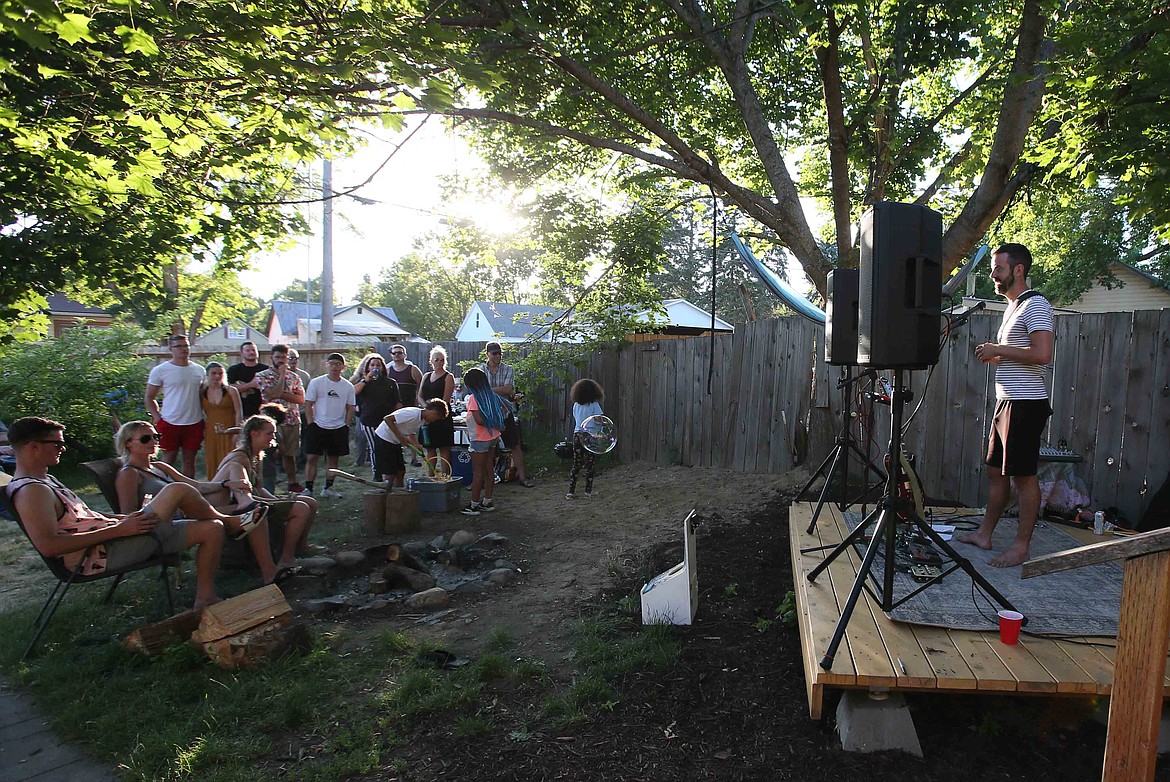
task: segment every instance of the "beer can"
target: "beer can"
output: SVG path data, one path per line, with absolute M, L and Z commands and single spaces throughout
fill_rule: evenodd
M 1094 533 L 1097 535 L 1104 535 L 1105 531 L 1104 527 L 1105 523 L 1103 511 L 1098 510 L 1094 514 Z

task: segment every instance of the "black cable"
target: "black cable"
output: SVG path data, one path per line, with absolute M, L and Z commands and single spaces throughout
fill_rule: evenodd
M 713 382 L 715 347 L 716 321 L 716 295 L 717 271 L 718 221 L 718 203 L 713 186 L 709 185 L 713 209 L 712 218 L 712 238 L 711 261 L 712 265 L 711 278 L 711 318 L 710 347 L 707 394 L 711 395 Z

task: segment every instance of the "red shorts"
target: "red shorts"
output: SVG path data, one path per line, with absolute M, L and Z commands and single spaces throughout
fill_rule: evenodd
M 160 435 L 160 450 L 165 451 L 198 451 L 203 441 L 204 435 L 204 421 L 189 425 L 173 425 L 160 418 L 156 428 Z

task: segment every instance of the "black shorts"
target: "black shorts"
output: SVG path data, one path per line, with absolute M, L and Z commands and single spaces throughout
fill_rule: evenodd
M 514 414 L 510 414 L 505 418 L 504 426 L 501 437 L 503 444 L 506 449 L 512 450 L 522 443 L 522 436 L 519 422 Z
M 380 437 L 374 436 L 374 442 L 375 472 L 383 476 L 397 475 L 406 471 L 402 445 L 388 442 Z
M 345 426 L 335 429 L 324 429 L 313 423 L 307 425 L 303 431 L 303 437 L 307 454 L 316 455 L 343 456 L 349 454 L 349 427 Z
M 1004 475 L 1025 477 L 1037 474 L 1041 436 L 1052 411 L 1047 399 L 1032 400 L 997 400 L 993 424 L 989 434 L 986 461 L 987 465 L 1001 470 Z
M 419 441 L 425 448 L 451 448 L 454 444 L 454 420 L 449 417 L 430 423 L 424 424 L 419 433 Z

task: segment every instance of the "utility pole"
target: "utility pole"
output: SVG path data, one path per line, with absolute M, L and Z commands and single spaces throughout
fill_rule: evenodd
M 319 340 L 320 344 L 332 344 L 334 339 L 332 246 L 332 218 L 333 206 L 332 167 L 331 159 L 324 159 L 323 164 L 322 195 L 323 202 L 322 259 L 321 309 Z

